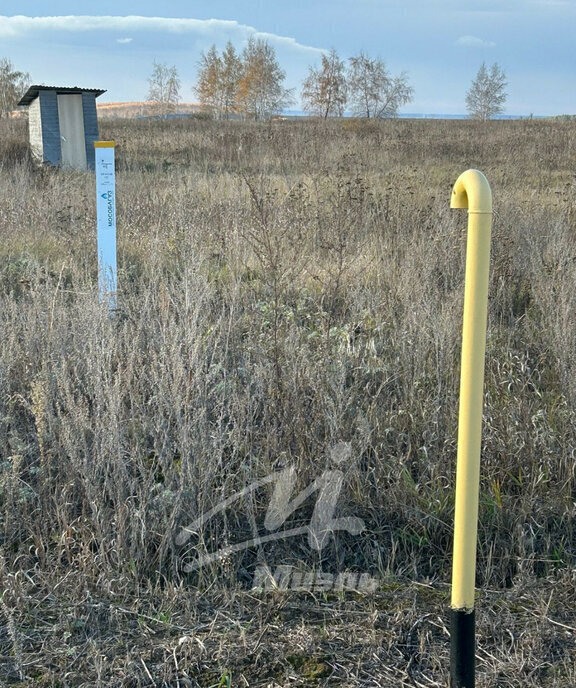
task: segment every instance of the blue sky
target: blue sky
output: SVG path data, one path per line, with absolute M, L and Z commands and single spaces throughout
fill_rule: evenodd
M 176 66 L 182 82 L 182 101 L 193 102 L 198 57 L 213 44 L 222 49 L 229 39 L 240 50 L 252 34 L 271 42 L 287 75 L 286 84 L 298 94 L 309 65 L 319 64 L 321 53 L 334 47 L 343 59 L 361 52 L 383 60 L 393 75 L 406 70 L 416 98 L 403 110 L 416 113 L 465 113 L 465 94 L 482 61 L 499 63 L 509 79 L 506 113 L 524 115 L 576 114 L 576 0 L 163 0 L 36 1 L 0 0 L 0 57 L 9 57 L 17 68 L 30 73 L 32 82 L 108 89 L 100 100 L 109 102 L 145 100 L 153 60 Z

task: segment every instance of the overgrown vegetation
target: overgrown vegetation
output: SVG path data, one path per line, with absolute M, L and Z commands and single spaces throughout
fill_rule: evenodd
M 576 345 L 576 130 L 572 121 L 356 121 L 299 122 L 107 121 L 101 127 L 102 138 L 116 140 L 121 312 L 112 320 L 96 297 L 94 181 L 90 174 L 35 168 L 28 157 L 24 122 L 0 122 L 0 644 L 0 680 L 12 685 L 67 686 L 441 686 L 447 683 L 448 635 L 443 621 L 449 590 L 466 215 L 448 208 L 452 183 L 467 167 L 481 168 L 493 186 L 495 213 L 488 335 L 478 563 L 480 686 L 572 686 L 576 682 L 574 592 L 575 551 Z M 181 566 L 198 552 L 212 551 L 261 534 L 271 488 L 259 490 L 213 519 L 183 547 L 175 543 L 180 528 L 233 494 L 283 466 L 297 466 L 299 492 L 324 471 L 330 448 L 341 441 L 352 446 L 338 513 L 363 518 L 367 529 L 358 537 L 339 532 L 320 553 L 310 550 L 306 536 L 261 545 L 186 575 Z M 367 572 L 383 581 L 377 593 L 250 593 L 253 570 L 258 562 L 319 570 Z M 304 526 L 312 515 L 313 497 L 285 525 Z

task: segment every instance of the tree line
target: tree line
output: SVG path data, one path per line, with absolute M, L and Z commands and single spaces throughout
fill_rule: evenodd
M 213 45 L 209 51 L 203 54 L 199 64 L 197 84 L 194 89 L 200 103 L 217 117 L 227 118 L 239 114 L 256 119 L 264 119 L 295 102 L 294 91 L 284 88 L 285 73 L 278 63 L 274 50 L 265 40 L 251 38 L 240 55 L 229 42 L 221 55 Z M 327 54 L 322 56 L 320 67 L 311 66 L 301 88 L 301 99 L 303 110 L 314 116 L 326 117 L 343 116 L 347 105 L 356 116 L 369 117 L 395 116 L 399 108 L 413 98 L 413 90 L 409 85 L 405 74 L 392 78 L 381 60 L 370 58 L 363 53 L 350 59 L 348 67 L 333 49 Z
M 202 56 L 199 64 L 197 81 L 194 90 L 202 106 L 219 118 L 227 118 L 239 114 L 249 118 L 264 119 L 295 102 L 293 90 L 284 88 L 285 72 L 280 67 L 273 49 L 266 40 L 251 38 L 240 55 L 230 42 L 220 54 L 214 45 Z M 405 73 L 393 78 L 381 60 L 368 57 L 363 53 L 349 59 L 347 65 L 333 48 L 329 53 L 322 55 L 320 66 L 311 66 L 301 89 L 301 100 L 304 111 L 323 118 L 343 116 L 347 106 L 355 116 L 370 118 L 395 116 L 399 108 L 412 100 L 414 93 Z
M 221 53 L 214 45 L 202 55 L 198 65 L 197 79 L 193 90 L 203 108 L 216 118 L 227 119 L 238 116 L 259 120 L 268 118 L 296 102 L 294 89 L 285 89 L 284 84 L 286 74 L 279 64 L 273 47 L 265 40 L 251 37 L 242 52 L 238 52 L 230 41 Z M 364 52 L 347 60 L 341 59 L 336 50 L 332 49 L 321 56 L 321 63 L 308 67 L 308 74 L 302 84 L 300 95 L 303 110 L 310 115 L 323 118 L 342 117 L 346 111 L 358 118 L 383 118 L 397 116 L 399 109 L 413 100 L 414 91 L 405 72 L 394 77 L 381 59 L 368 57 Z M 506 98 L 506 76 L 497 63 L 489 69 L 483 62 L 466 96 L 466 105 L 470 117 L 483 120 L 489 119 L 503 112 Z M 174 67 L 155 64 L 152 76 L 149 81 L 149 98 L 166 112 L 174 108 L 179 100 L 179 81 Z M 168 88 L 169 83 L 178 84 L 178 88 Z M 173 95 L 168 97 L 161 95 L 169 92 Z
M 279 64 L 274 48 L 265 40 L 251 37 L 242 51 L 238 52 L 230 41 L 221 53 L 213 46 L 201 56 L 198 67 L 197 79 L 193 89 L 201 105 L 216 118 L 226 119 L 239 116 L 258 120 L 267 119 L 295 102 L 294 89 L 287 89 L 284 85 L 286 74 Z M 300 97 L 304 111 L 313 116 L 325 118 L 343 116 L 346 111 L 356 117 L 371 118 L 395 117 L 400 108 L 413 100 L 415 90 L 409 85 L 407 73 L 392 75 L 382 60 L 369 57 L 363 53 L 343 61 L 333 49 L 321 56 L 320 64 L 310 66 L 301 88 Z M 488 68 L 483 62 L 466 95 L 466 106 L 470 117 L 483 120 L 489 119 L 503 112 L 506 99 L 506 76 L 497 63 Z M 181 98 L 181 82 L 176 67 L 154 62 L 149 81 L 148 100 L 155 102 L 159 115 L 166 115 L 174 111 Z M 9 59 L 3 57 L 0 61 L 0 117 L 9 116 L 30 84 L 30 75 L 17 70 Z

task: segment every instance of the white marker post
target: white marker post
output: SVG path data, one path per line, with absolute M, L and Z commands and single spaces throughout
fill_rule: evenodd
M 115 174 L 115 143 L 110 141 L 98 141 L 94 143 L 95 151 L 97 226 L 98 276 L 100 300 L 108 302 L 111 314 L 117 309 L 117 264 L 116 229 Z

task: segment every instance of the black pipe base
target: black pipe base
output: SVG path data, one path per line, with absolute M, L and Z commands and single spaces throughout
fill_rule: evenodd
M 474 688 L 475 684 L 475 610 L 462 610 L 452 609 L 450 624 L 451 646 L 450 669 L 450 688 Z

